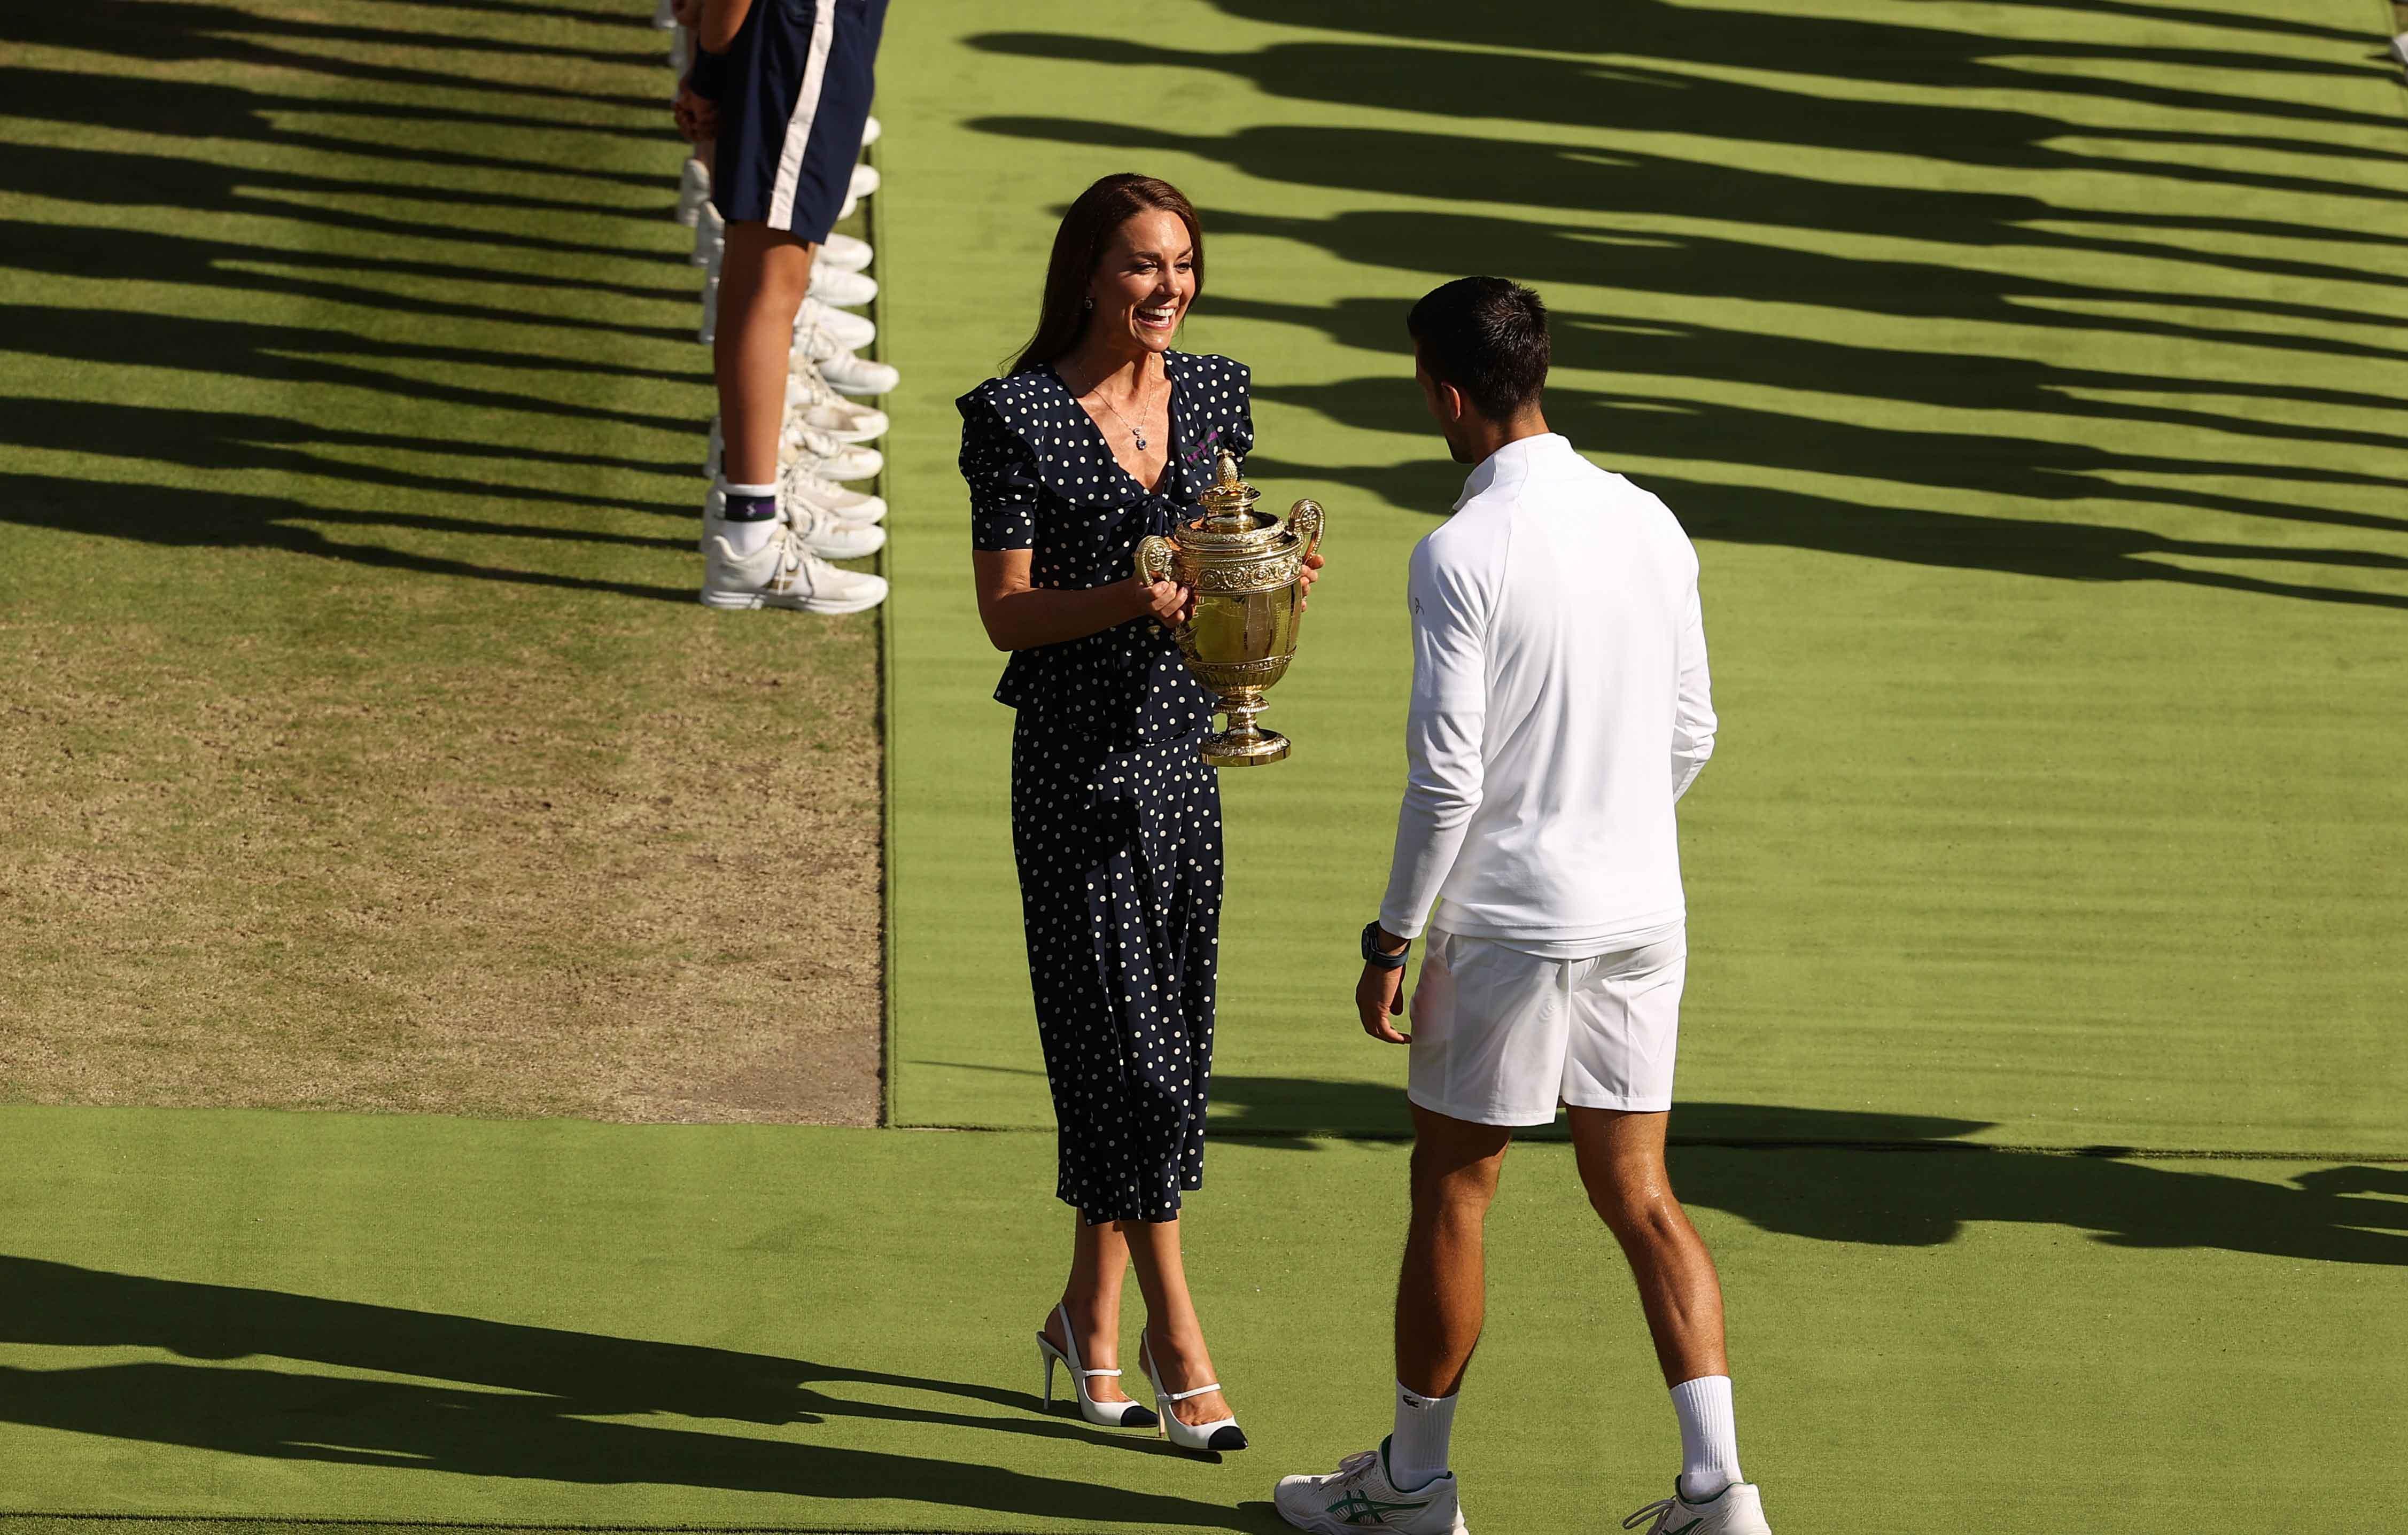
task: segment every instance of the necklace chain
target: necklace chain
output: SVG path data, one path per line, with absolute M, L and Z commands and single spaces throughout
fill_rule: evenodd
M 1142 428 L 1134 423 L 1100 394 L 1100 380 L 1098 385 L 1091 388 L 1089 394 L 1119 421 L 1131 434 L 1136 449 L 1140 452 L 1147 451 L 1148 443 Z

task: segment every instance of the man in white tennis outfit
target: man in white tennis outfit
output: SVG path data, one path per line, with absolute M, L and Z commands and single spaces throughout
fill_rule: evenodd
M 1674 806 L 1713 752 L 1714 729 L 1693 546 L 1660 499 L 1584 459 L 1544 423 L 1540 401 L 1550 355 L 1543 307 L 1535 294 L 1497 278 L 1464 278 L 1433 291 L 1411 313 L 1418 381 L 1456 462 L 1475 465 L 1452 517 L 1415 548 L 1408 581 L 1415 659 L 1407 736 L 1409 770 L 1389 883 L 1378 920 L 1365 927 L 1357 1011 L 1372 1038 L 1410 1046 L 1412 1212 L 1397 1299 L 1395 1431 L 1378 1449 L 1348 1457 L 1333 1474 L 1282 1480 L 1274 1502 L 1290 1525 L 1332 1535 L 1377 1528 L 1426 1535 L 1467 1530 L 1447 1450 L 1457 1391 L 1484 1326 L 1483 1226 L 1514 1126 L 1545 1126 L 1567 1108 L 1582 1181 L 1629 1261 L 1679 1422 L 1684 1461 L 1672 1496 L 1629 1516 L 1653 1535 L 1770 1535 L 1757 1488 L 1740 1473 L 1718 1281 L 1709 1254 L 1671 1192 L 1663 1156 L 1686 951 Z M 1409 1036 L 1395 1029 L 1407 950 L 1427 934 Z

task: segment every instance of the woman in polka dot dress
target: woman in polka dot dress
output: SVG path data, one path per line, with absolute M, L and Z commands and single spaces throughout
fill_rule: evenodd
M 1141 1355 L 1179 1443 L 1227 1451 L 1246 1442 L 1219 1390 L 1181 1265 L 1181 1192 L 1200 1187 L 1223 872 L 1218 782 L 1196 753 L 1214 705 L 1181 662 L 1170 634 L 1193 603 L 1186 589 L 1133 576 L 1135 543 L 1189 515 L 1222 448 L 1243 456 L 1253 446 L 1247 368 L 1227 359 L 1174 352 L 1169 343 L 1203 280 L 1203 237 L 1191 204 L 1165 181 L 1125 174 L 1096 182 L 1072 205 L 1055 237 L 1037 333 L 1010 373 L 963 395 L 961 468 L 970 491 L 979 607 L 989 638 L 1010 656 L 996 697 L 1015 709 L 1011 815 L 1038 1026 L 1059 1126 L 1058 1197 L 1078 1211 L 1068 1283 L 1039 1333 L 1040 1358 L 1068 1364 L 1082 1413 L 1093 1422 L 1151 1427 L 1157 1421 L 1116 1384 L 1122 1274 L 1134 1264 L 1148 1316 Z

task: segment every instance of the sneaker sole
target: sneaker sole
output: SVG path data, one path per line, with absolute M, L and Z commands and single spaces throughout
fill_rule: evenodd
M 884 595 L 867 599 L 836 599 L 815 598 L 774 602 L 758 594 L 724 594 L 706 591 L 698 595 L 700 604 L 717 611 L 751 610 L 773 608 L 834 616 L 861 612 L 875 607 L 884 600 Z
M 1375 1526 L 1370 1527 L 1337 1522 L 1325 1513 L 1316 1515 L 1309 1522 L 1299 1521 L 1280 1511 L 1279 1515 L 1291 1528 L 1310 1532 L 1313 1535 L 1357 1535 L 1366 1528 L 1385 1528 Z M 1459 1513 L 1446 1535 L 1469 1535 L 1468 1526 Z

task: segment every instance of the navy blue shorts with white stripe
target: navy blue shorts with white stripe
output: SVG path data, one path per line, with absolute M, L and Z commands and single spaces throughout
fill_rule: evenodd
M 874 65 L 888 0 L 754 0 L 727 54 L 726 84 L 718 100 L 719 125 L 712 199 L 727 222 L 763 222 L 810 243 L 824 242 L 848 194 L 874 90 Z

